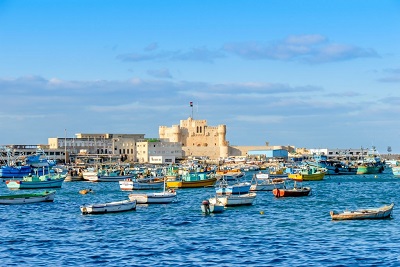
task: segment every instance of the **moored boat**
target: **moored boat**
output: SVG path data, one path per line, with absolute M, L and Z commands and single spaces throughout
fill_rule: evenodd
M 399 177 L 400 177 L 400 166 L 393 166 L 392 168 L 392 172 L 394 176 Z
M 334 220 L 355 220 L 376 219 L 385 219 L 390 217 L 394 206 L 394 202 L 393 204 L 383 206 L 383 207 L 378 208 L 360 209 L 352 211 L 347 211 L 347 210 L 341 213 L 337 213 L 333 211 L 330 211 L 330 215 L 333 221 Z
M 296 184 L 292 187 L 294 188 L 287 188 L 279 189 L 277 188 L 273 189 L 272 194 L 273 192 L 274 196 L 278 198 L 283 197 L 297 197 L 308 196 L 311 192 L 311 188 L 309 187 L 297 187 Z
M 124 181 L 119 181 L 119 185 L 121 190 L 127 191 L 138 190 L 153 190 L 162 189 L 164 184 L 164 182 L 157 179 L 158 180 L 152 179 L 141 179 L 130 178 L 126 179 L 122 180 Z
M 171 181 L 167 181 L 167 187 L 170 188 L 196 188 L 201 187 L 210 186 L 214 185 L 217 179 L 213 174 L 202 173 L 192 172 L 186 172 L 181 175 L 178 179 Z
M 233 194 L 218 196 L 209 199 L 210 204 L 217 205 L 215 204 L 220 203 L 225 206 L 235 206 L 248 205 L 252 205 L 256 197 L 256 193 L 247 193 L 249 194 L 245 194 L 235 195 Z
M 312 166 L 308 166 L 301 168 L 299 172 L 293 174 L 289 174 L 288 177 L 289 178 L 295 181 L 301 181 L 299 182 L 306 181 L 319 181 L 324 179 L 325 175 L 325 171 L 324 169 L 316 168 Z
M 29 189 L 52 188 L 61 188 L 66 176 L 65 174 L 46 174 L 40 176 L 34 175 L 30 176 L 26 176 L 21 180 L 8 180 L 7 179 L 6 184 L 9 189 Z
M 269 174 L 265 173 L 256 173 L 258 174 L 254 174 L 251 182 L 250 191 L 271 191 L 276 188 L 285 188 L 285 179 L 279 178 L 275 178 L 273 179 L 269 178 Z
M 217 201 L 216 203 L 212 204 L 211 204 L 209 200 L 203 200 L 201 206 L 202 213 L 208 214 L 213 213 L 222 213 L 225 209 L 225 207 L 221 202 Z
M 53 202 L 55 197 L 56 191 L 46 191 L 39 193 L 17 194 L 13 194 L 0 196 L 0 204 L 8 205 L 19 204 L 25 204 L 41 202 Z
M 129 199 L 132 200 L 136 200 L 138 204 L 164 204 L 173 202 L 176 198 L 176 191 L 172 190 L 170 191 L 161 192 L 147 193 L 139 193 L 129 194 Z
M 136 200 L 132 200 L 128 199 L 128 200 L 117 201 L 113 202 L 86 205 L 80 206 L 80 211 L 81 209 L 82 214 L 98 214 L 111 213 L 128 211 L 135 210 L 136 208 L 136 204 L 137 204 Z

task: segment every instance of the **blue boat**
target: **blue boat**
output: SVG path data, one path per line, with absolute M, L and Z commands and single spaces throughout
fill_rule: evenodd
M 22 178 L 25 176 L 26 176 L 31 173 L 32 169 L 30 166 L 11 166 L 5 165 L 0 167 L 0 178 Z
M 221 179 L 219 182 L 218 186 L 216 188 L 216 194 L 220 195 L 235 194 L 245 194 L 249 193 L 251 185 L 251 183 L 249 182 L 242 182 L 238 183 L 230 184 L 224 179 Z

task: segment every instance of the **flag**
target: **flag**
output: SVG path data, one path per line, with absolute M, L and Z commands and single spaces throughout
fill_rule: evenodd
M 193 107 L 193 102 L 190 102 L 190 107 Z

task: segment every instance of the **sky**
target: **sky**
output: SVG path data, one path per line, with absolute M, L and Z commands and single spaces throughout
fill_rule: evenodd
M 226 140 L 234 146 L 290 145 L 300 148 L 376 148 L 381 154 L 400 152 L 400 0 L 334 0 L 330 1 L 312 0 L 211 0 L 194 1 L 162 0 L 70 0 L 0 1 L 0 120 L 2 127 L 0 133 L 0 144 L 47 144 L 49 137 L 74 137 L 76 133 L 100 133 L 145 134 L 145 138 L 157 138 L 159 126 L 177 125 L 190 117 L 200 120 L 207 120 L 209 126 L 227 125 Z

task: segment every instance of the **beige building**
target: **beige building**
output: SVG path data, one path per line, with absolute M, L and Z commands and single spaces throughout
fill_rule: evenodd
M 171 142 L 177 142 L 182 145 L 183 155 L 184 157 L 195 156 L 205 156 L 214 159 L 222 157 L 228 157 L 229 142 L 226 141 L 226 125 L 212 126 L 208 126 L 206 120 L 195 120 L 190 117 L 186 120 L 181 120 L 179 125 L 173 125 L 172 127 L 162 126 L 159 127 L 159 135 L 160 139 L 165 139 Z

